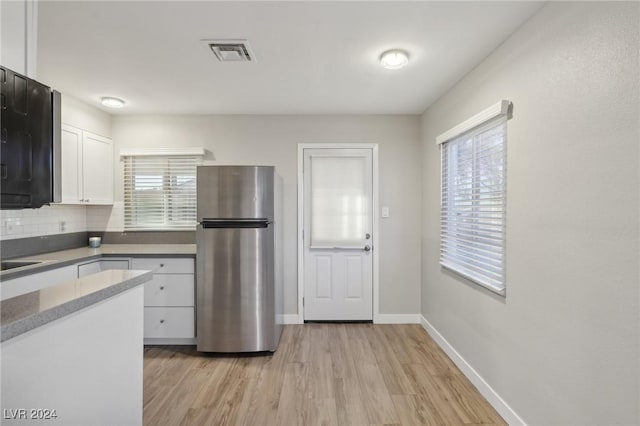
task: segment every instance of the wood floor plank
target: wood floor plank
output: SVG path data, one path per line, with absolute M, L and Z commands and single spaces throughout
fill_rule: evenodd
M 378 365 L 377 364 L 367 339 L 354 338 L 356 339 L 349 340 L 355 356 L 361 358 L 354 358 L 354 362 L 360 385 L 360 389 L 365 410 L 370 423 L 374 423 L 389 424 L 398 422 L 398 417 L 394 406 Z M 368 357 L 363 356 L 364 353 L 369 354 Z
M 354 391 L 352 386 L 348 385 L 346 379 L 336 378 L 334 382 L 336 410 L 337 425 L 352 426 L 368 425 L 369 423 L 360 394 L 360 390 Z
M 314 350 L 310 352 L 309 357 L 307 373 L 307 385 L 306 390 L 311 398 L 319 399 L 334 398 L 331 354 L 329 348 L 329 341 L 328 324 L 311 324 L 309 328 L 310 329 L 309 338 L 313 345 Z
M 404 425 L 427 425 L 438 426 L 440 421 L 438 417 L 434 416 L 432 411 L 427 410 L 425 405 L 420 397 L 415 395 L 392 395 L 392 399 L 393 401 L 400 419 L 400 423 Z
M 263 397 L 259 379 L 260 379 L 262 370 L 269 361 L 269 357 L 253 357 L 247 368 L 246 374 L 245 391 L 238 408 L 238 416 L 234 423 L 237 425 L 252 425 L 258 422 L 256 411 L 257 405 L 257 401 Z
M 362 399 L 360 384 L 355 365 L 356 361 L 353 354 L 350 349 L 346 326 L 342 324 L 336 324 L 329 329 L 329 337 L 331 344 L 330 348 L 334 381 L 334 388 L 336 404 L 337 421 L 339 425 L 366 425 L 368 422 Z
M 415 391 L 412 385 L 406 376 L 398 359 L 383 331 L 388 326 L 383 325 L 373 328 L 372 332 L 368 334 L 368 339 L 380 370 L 388 390 L 391 395 L 414 395 Z
M 277 424 L 282 425 L 304 425 L 307 415 L 306 410 L 308 395 L 306 391 L 307 385 L 307 364 L 295 362 L 286 363 L 284 374 L 283 383 L 278 406 L 277 417 Z
M 505 424 L 503 420 L 437 345 L 419 325 L 323 324 L 285 326 L 278 350 L 272 355 L 251 356 L 209 355 L 196 352 L 194 347 L 176 346 L 149 346 L 144 349 L 144 425 L 259 425 L 418 425 Z

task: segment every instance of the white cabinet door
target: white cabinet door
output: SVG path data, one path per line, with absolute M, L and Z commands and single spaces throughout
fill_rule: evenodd
M 61 204 L 113 204 L 113 144 L 112 140 L 69 125 L 63 125 L 61 149 L 62 154 L 61 165 L 62 195 Z
M 83 190 L 85 203 L 90 204 L 113 204 L 113 140 L 84 131 L 83 134 L 83 148 L 82 152 L 83 174 Z
M 83 197 L 82 178 L 82 130 L 64 124 L 62 127 L 61 152 L 61 189 L 62 193 L 61 202 L 65 204 L 80 204 Z

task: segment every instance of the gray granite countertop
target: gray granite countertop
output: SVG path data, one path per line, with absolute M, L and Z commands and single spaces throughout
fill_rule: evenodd
M 195 257 L 196 251 L 196 244 L 104 244 L 99 248 L 95 248 L 84 247 L 41 254 L 37 255 L 11 259 L 17 261 L 39 261 L 43 263 L 8 270 L 0 272 L 0 280 L 6 280 L 49 270 L 84 261 L 114 256 L 155 257 L 165 256 L 172 257 Z
M 120 270 L 107 270 L 71 281 L 22 295 L 2 301 L 0 305 L 0 342 L 4 342 L 24 333 L 73 313 L 108 298 L 142 284 L 152 278 L 152 271 Z

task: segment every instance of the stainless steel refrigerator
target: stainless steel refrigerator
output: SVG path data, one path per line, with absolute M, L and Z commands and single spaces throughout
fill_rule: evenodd
M 276 244 L 279 235 L 276 231 L 280 224 L 276 219 L 279 203 L 276 199 L 276 178 L 274 166 L 199 166 L 197 170 L 197 215 L 198 219 L 197 240 L 197 350 L 205 352 L 242 352 L 275 351 L 280 337 L 282 312 L 281 277 L 276 278 L 279 262 Z

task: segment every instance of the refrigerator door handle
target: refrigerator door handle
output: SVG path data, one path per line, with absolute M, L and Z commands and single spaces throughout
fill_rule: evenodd
M 246 228 L 267 228 L 271 223 L 268 219 L 264 218 L 258 219 L 203 219 L 200 225 L 205 229 L 213 229 Z

